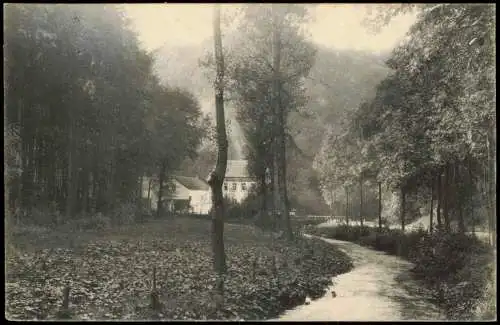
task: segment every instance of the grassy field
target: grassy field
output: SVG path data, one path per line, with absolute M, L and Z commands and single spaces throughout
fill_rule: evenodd
M 217 309 L 213 302 L 216 277 L 212 270 L 210 235 L 210 221 L 187 218 L 176 218 L 98 231 L 49 230 L 45 228 L 19 227 L 6 232 L 7 249 L 6 266 L 6 318 L 11 319 L 56 319 L 61 305 L 63 288 L 70 287 L 70 310 L 72 319 L 234 319 L 265 319 L 275 317 L 281 312 L 303 302 L 306 296 L 316 297 L 323 296 L 332 276 L 349 271 L 353 267 L 348 256 L 322 241 L 298 240 L 293 244 L 271 239 L 270 235 L 251 226 L 231 224 L 225 225 L 225 238 L 228 267 L 226 278 L 224 307 Z M 154 267 L 156 271 L 156 286 L 160 294 L 161 307 L 155 311 L 149 306 Z M 273 273 L 273 251 L 276 256 L 277 271 Z

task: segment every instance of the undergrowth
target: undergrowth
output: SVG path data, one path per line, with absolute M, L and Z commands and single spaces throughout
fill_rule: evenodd
M 259 230 L 251 226 L 229 224 L 225 226 L 225 239 L 228 268 L 225 280 L 225 296 L 223 307 L 219 308 L 213 302 L 216 277 L 212 269 L 212 258 L 209 221 L 186 218 L 170 218 L 114 228 L 106 224 L 97 229 L 49 228 L 24 229 L 10 232 L 6 268 L 6 315 L 8 319 L 57 319 L 61 314 L 62 291 L 66 287 L 70 288 L 69 313 L 71 319 L 89 320 L 102 319 L 171 319 L 175 320 L 192 319 L 266 319 L 275 317 L 285 310 L 304 302 L 306 295 L 315 298 L 322 296 L 331 281 L 332 276 L 349 271 L 352 267 L 349 257 L 330 245 L 319 240 L 298 239 L 293 243 L 271 238 L 270 233 Z M 160 306 L 153 311 L 150 305 L 153 273 L 154 268 Z
M 448 319 L 457 320 L 473 319 L 478 305 L 487 291 L 492 272 L 491 267 L 492 255 L 491 248 L 476 237 L 458 233 L 449 233 L 442 230 L 430 234 L 423 230 L 419 230 L 407 233 L 394 229 L 381 229 L 357 226 L 342 225 L 337 227 L 325 228 L 308 227 L 307 232 L 316 235 L 352 242 L 407 259 L 414 263 L 413 273 L 415 277 L 422 279 L 432 293 L 434 300 L 446 311 Z

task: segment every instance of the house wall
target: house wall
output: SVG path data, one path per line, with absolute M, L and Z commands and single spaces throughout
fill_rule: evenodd
M 190 191 L 191 197 L 191 205 L 193 209 L 193 213 L 200 214 L 208 214 L 210 210 L 212 205 L 211 198 L 211 193 L 209 190 L 205 191 L 196 191 L 192 190 L 194 191 Z
M 187 188 L 180 183 L 175 179 L 175 193 L 169 197 L 169 199 L 176 200 L 188 200 L 191 198 L 190 204 L 192 208 L 192 212 L 198 214 L 208 214 L 212 206 L 211 201 L 211 194 L 210 190 L 192 190 Z
M 247 197 L 249 193 L 251 188 L 257 184 L 253 179 L 245 178 L 225 178 L 223 186 L 223 195 L 228 198 L 233 199 L 240 203 Z M 245 189 L 242 188 L 245 187 Z
M 175 183 L 175 192 L 169 196 L 166 196 L 164 202 L 164 209 L 173 210 L 173 204 L 168 200 L 188 200 L 191 196 L 191 206 L 193 210 L 192 213 L 203 214 L 208 214 L 212 206 L 210 190 L 190 190 L 174 179 Z M 152 185 L 150 193 L 150 203 L 153 210 L 157 210 L 158 190 L 158 186 Z M 143 177 L 142 188 L 142 197 L 146 199 L 148 198 L 149 177 Z
M 176 180 L 174 180 L 175 188 L 175 192 L 171 195 L 168 197 L 175 200 L 188 200 L 190 195 L 191 195 L 191 191 Z

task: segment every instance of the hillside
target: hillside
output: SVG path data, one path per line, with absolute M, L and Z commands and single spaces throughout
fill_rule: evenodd
M 374 95 L 375 86 L 388 74 L 388 69 L 384 65 L 382 58 L 373 54 L 359 51 L 335 50 L 322 47 L 318 47 L 315 64 L 306 83 L 310 100 L 306 111 L 313 116 L 309 118 L 305 118 L 296 113 L 291 115 L 289 122 L 297 145 L 310 156 L 314 156 L 318 151 L 326 125 L 332 125 L 334 130 L 340 130 L 340 123 L 345 113 L 356 108 L 360 104 Z
M 290 131 L 297 146 L 303 154 L 294 155 L 289 167 L 291 183 L 290 188 L 292 196 L 303 199 L 300 205 L 318 208 L 318 202 L 323 202 L 312 167 L 312 162 L 319 148 L 326 126 L 331 125 L 337 130 L 345 112 L 354 108 L 373 94 L 375 86 L 389 71 L 384 65 L 382 57 L 366 52 L 331 49 L 319 46 L 316 61 L 306 82 L 307 89 L 310 100 L 305 110 L 307 114 L 292 112 L 289 117 Z M 205 69 L 200 67 L 199 62 L 212 49 L 211 39 L 196 46 L 182 47 L 166 45 L 156 51 L 156 72 L 163 82 L 170 85 L 190 89 L 198 99 L 204 112 L 214 115 L 214 105 L 212 85 Z M 226 118 L 228 122 L 229 142 L 229 159 L 243 159 L 244 136 L 234 117 L 236 108 L 230 102 L 226 102 Z M 197 166 L 198 170 L 208 170 L 211 166 Z M 230 41 L 226 41 L 226 46 L 230 46 Z M 321 211 L 327 207 L 322 204 Z M 204 162 L 210 161 L 203 157 Z M 185 172 L 192 172 L 191 168 Z

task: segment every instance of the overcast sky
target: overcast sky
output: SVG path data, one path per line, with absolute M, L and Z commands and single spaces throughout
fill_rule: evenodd
M 204 40 L 212 36 L 212 16 L 213 8 L 211 4 L 128 4 L 124 6 L 138 33 L 139 38 L 147 50 L 151 50 L 159 47 L 165 43 L 184 45 L 198 44 Z M 377 35 L 370 34 L 360 23 L 366 14 L 366 4 L 319 4 L 315 10 L 315 21 L 309 24 L 309 31 L 314 41 L 323 45 L 340 49 L 354 49 L 375 52 L 391 50 L 404 35 L 414 20 L 414 15 L 401 16 L 395 19 L 387 28 Z M 227 13 L 238 4 L 223 5 Z

